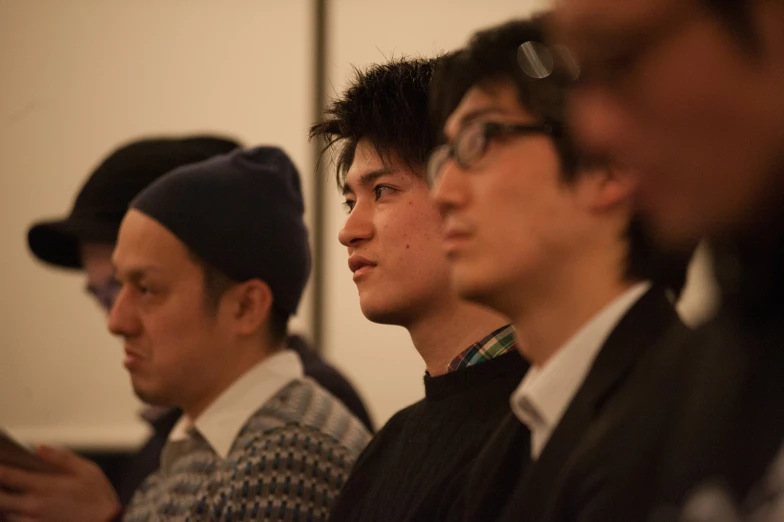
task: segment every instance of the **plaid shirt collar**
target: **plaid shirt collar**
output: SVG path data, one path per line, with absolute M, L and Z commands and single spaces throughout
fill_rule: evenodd
M 506 353 L 516 349 L 516 344 L 515 331 L 513 325 L 507 325 L 498 329 L 476 343 L 473 344 L 453 359 L 451 363 L 446 367 L 448 372 L 464 369 L 477 364 L 488 361 Z

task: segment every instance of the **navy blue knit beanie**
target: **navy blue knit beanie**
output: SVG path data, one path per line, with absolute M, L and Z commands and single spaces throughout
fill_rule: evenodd
M 131 207 L 156 220 L 170 231 L 198 256 L 233 280 L 243 282 L 257 277 L 267 283 L 272 290 L 275 307 L 290 314 L 295 313 L 310 271 L 310 255 L 307 232 L 303 219 L 304 206 L 298 171 L 286 154 L 277 147 L 262 146 L 230 153 L 175 169 L 148 186 L 131 202 Z

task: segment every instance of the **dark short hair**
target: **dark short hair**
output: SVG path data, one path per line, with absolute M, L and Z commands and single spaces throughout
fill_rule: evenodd
M 223 295 L 233 286 L 240 283 L 240 281 L 235 281 L 224 273 L 200 257 L 193 250 L 188 249 L 190 258 L 202 269 L 205 293 L 205 305 L 211 313 L 217 312 L 218 305 Z M 273 304 L 269 320 L 270 340 L 273 345 L 278 345 L 287 337 L 288 329 L 289 314 Z
M 547 14 L 541 14 L 525 20 L 515 20 L 477 32 L 465 48 L 444 58 L 437 69 L 431 84 L 430 105 L 431 117 L 439 130 L 438 137 L 443 140 L 441 131 L 447 119 L 470 89 L 475 86 L 491 87 L 495 84 L 509 83 L 515 88 L 520 105 L 534 116 L 558 130 L 555 134 L 554 141 L 560 157 L 563 176 L 571 178 L 580 165 L 569 133 L 565 131 L 565 110 L 567 93 L 573 79 L 563 68 L 557 68 L 546 78 L 534 80 L 523 72 L 518 60 L 518 50 L 524 42 L 544 42 Z
M 746 0 L 700 0 L 703 4 L 711 12 L 718 17 L 726 28 L 730 31 L 745 50 L 750 51 L 754 51 L 758 43 L 758 40 L 753 28 L 750 13 L 750 2 Z
M 567 70 L 556 67 L 550 75 L 541 79 L 534 79 L 524 73 L 518 61 L 518 50 L 524 42 L 544 42 L 548 14 L 541 14 L 525 20 L 515 20 L 475 33 L 466 47 L 443 59 L 434 76 L 431 86 L 431 117 L 441 129 L 449 116 L 457 107 L 464 96 L 474 86 L 512 85 L 522 108 L 544 123 L 548 123 L 560 130 L 553 138 L 560 158 L 561 177 L 564 182 L 573 182 L 585 169 L 612 166 L 605 158 L 590 157 L 580 153 L 570 135 L 565 115 L 567 94 L 573 79 Z M 642 217 L 634 215 L 627 230 L 629 249 L 625 277 L 634 280 L 651 280 L 679 294 L 683 287 L 693 247 L 677 251 L 663 250 L 653 240 Z M 439 139 L 443 141 L 443 134 L 439 132 Z
M 350 87 L 326 109 L 324 119 L 310 127 L 310 138 L 322 138 L 326 141 L 324 151 L 339 146 L 335 172 L 338 188 L 342 190 L 346 173 L 352 164 L 358 142 L 363 139 L 368 140 L 383 162 L 398 159 L 424 180 L 428 155 L 436 145 L 437 131 L 430 119 L 428 108 L 429 86 L 439 58 L 410 58 L 394 60 L 384 64 L 373 65 L 364 70 L 355 69 L 355 75 Z

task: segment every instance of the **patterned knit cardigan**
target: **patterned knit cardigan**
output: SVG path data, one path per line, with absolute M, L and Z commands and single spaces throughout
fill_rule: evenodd
M 179 458 L 167 473 L 161 470 L 148 477 L 136 492 L 123 518 L 124 522 L 159 521 L 239 521 L 246 520 L 306 522 L 324 521 L 356 458 L 371 437 L 362 424 L 337 400 L 311 379 L 305 378 L 292 381 L 258 409 L 243 427 L 234 442 L 226 460 L 220 458 L 203 438 L 197 441 L 195 450 Z

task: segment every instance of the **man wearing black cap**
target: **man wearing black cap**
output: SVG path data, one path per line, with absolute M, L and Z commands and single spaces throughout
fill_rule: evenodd
M 166 137 L 140 139 L 121 146 L 104 160 L 86 182 L 77 197 L 72 211 L 67 218 L 40 222 L 33 225 L 28 234 L 29 247 L 38 258 L 55 266 L 84 270 L 87 277 L 87 290 L 108 313 L 120 287 L 115 279 L 111 258 L 120 223 L 132 199 L 143 189 L 164 174 L 180 166 L 205 160 L 217 155 L 227 153 L 241 146 L 236 141 L 216 136 L 193 136 L 184 138 Z M 121 465 L 107 470 L 123 505 L 129 502 L 132 494 L 145 478 L 158 467 L 160 453 L 168 434 L 182 413 L 177 409 L 147 408 L 143 415 L 152 425 L 154 434 L 136 454 Z M 305 372 L 341 400 L 371 429 L 371 422 L 360 398 L 345 378 L 311 351 L 299 336 L 291 336 L 288 341 L 289 346 L 297 351 L 302 359 Z
M 303 374 L 299 357 L 284 348 L 287 318 L 295 312 L 307 279 L 310 263 L 299 178 L 294 166 L 279 148 L 261 147 L 218 157 L 176 170 L 152 184 L 134 199 L 121 227 L 112 261 L 121 287 L 109 317 L 109 330 L 125 339 L 125 361 L 135 392 L 147 403 L 179 407 L 185 412 L 170 436 L 161 457 L 161 468 L 138 488 L 123 520 L 263 518 L 271 520 L 323 520 L 355 457 L 370 437 L 366 429 L 340 402 Z M 108 520 L 120 507 L 108 495 L 81 497 L 74 490 L 88 473 L 90 464 L 65 451 L 45 449 L 39 455 L 58 470 L 58 474 L 40 475 L 0 468 L 2 483 L 15 493 L 0 495 L 0 511 L 39 520 Z

